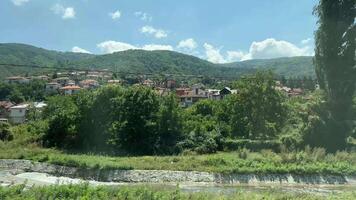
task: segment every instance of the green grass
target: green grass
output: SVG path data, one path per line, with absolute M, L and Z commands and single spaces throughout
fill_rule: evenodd
M 195 171 L 224 173 L 226 174 L 237 173 L 244 174 L 248 173 L 261 174 L 282 173 L 305 174 L 327 174 L 356 175 L 356 152 L 338 152 L 335 154 L 327 154 L 324 149 L 313 149 L 307 148 L 303 151 L 297 152 L 289 152 L 275 153 L 269 150 L 263 150 L 259 152 L 251 152 L 244 149 L 233 152 L 221 152 L 213 154 L 203 155 L 158 156 L 122 157 L 117 157 L 101 155 L 87 154 L 69 154 L 59 150 L 42 148 L 35 143 L 39 141 L 40 135 L 34 135 L 22 127 L 14 127 L 14 140 L 10 142 L 4 142 L 0 141 L 0 159 L 24 159 L 66 166 L 85 168 L 116 169 L 164 170 Z
M 183 200 L 187 199 L 194 200 L 218 200 L 233 200 L 246 199 L 250 200 L 259 199 L 297 199 L 301 200 L 336 199 L 353 199 L 356 194 L 355 192 L 347 192 L 340 194 L 331 194 L 327 196 L 299 193 L 293 193 L 279 192 L 274 190 L 261 192 L 254 192 L 238 190 L 234 193 L 229 195 L 209 192 L 201 193 L 185 193 L 177 189 L 156 188 L 147 186 L 133 187 L 91 187 L 85 183 L 81 185 L 64 185 L 60 186 L 58 185 L 42 187 L 33 187 L 27 190 L 22 185 L 10 187 L 8 188 L 0 187 L 0 199 L 3 200 L 24 199 L 28 200 L 47 199 L 102 199 L 148 200 Z
M 234 152 L 220 152 L 215 154 L 201 155 L 162 156 L 121 157 L 104 156 L 84 154 L 66 154 L 58 150 L 40 148 L 35 146 L 19 147 L 12 147 L 4 143 L 0 143 L 0 159 L 24 159 L 60 165 L 85 168 L 118 169 L 162 170 L 194 171 L 215 172 L 230 174 L 231 173 L 238 173 L 242 174 L 251 173 L 261 174 L 276 173 L 315 174 L 329 174 L 356 175 L 356 153 L 343 152 L 339 152 L 335 154 L 326 154 L 323 149 L 306 150 L 301 152 L 277 153 L 268 150 L 264 150 L 260 152 L 250 152 L 246 150 L 242 150 Z

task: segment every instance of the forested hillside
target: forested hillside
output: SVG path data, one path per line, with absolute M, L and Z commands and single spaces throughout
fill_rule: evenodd
M 312 57 L 300 57 L 245 61 L 226 64 L 214 64 L 205 60 L 192 56 L 172 51 L 156 51 L 130 50 L 111 54 L 99 55 L 53 51 L 28 45 L 8 43 L 9 44 L 0 44 L 0 64 L 15 64 L 38 65 L 48 67 L 68 67 L 82 69 L 106 69 L 122 73 L 129 72 L 147 74 L 145 73 L 160 74 L 179 74 L 216 77 L 236 78 L 241 75 L 253 72 L 259 69 L 272 69 L 276 74 L 290 77 L 311 76 L 315 76 L 314 69 L 312 63 Z M 0 66 L 0 79 L 13 75 L 40 74 L 51 69 L 41 69 L 7 66 Z
M 244 69 L 248 68 L 249 69 L 271 69 L 277 74 L 289 77 L 293 77 L 310 76 L 315 77 L 315 72 L 313 64 L 313 57 L 303 56 L 305 57 L 291 57 L 271 59 L 260 59 L 237 62 L 225 64 L 222 66 L 228 67 L 232 67 Z

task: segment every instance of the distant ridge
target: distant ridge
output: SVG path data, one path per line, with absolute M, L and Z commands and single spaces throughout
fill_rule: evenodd
M 29 64 L 50 67 L 68 67 L 89 69 L 107 69 L 120 72 L 168 74 L 187 74 L 203 76 L 236 78 L 244 74 L 253 72 L 259 69 L 270 69 L 280 75 L 289 76 L 315 76 L 314 70 L 312 62 L 312 57 L 297 57 L 257 60 L 253 60 L 224 64 L 215 64 L 193 56 L 171 51 L 155 51 L 133 50 L 118 52 L 112 54 L 98 55 L 78 53 L 53 51 L 25 44 L 11 43 L 0 43 L 0 63 L 23 64 Z M 8 66 L 0 66 L 0 79 L 13 75 L 41 73 L 41 69 L 21 68 L 16 68 Z

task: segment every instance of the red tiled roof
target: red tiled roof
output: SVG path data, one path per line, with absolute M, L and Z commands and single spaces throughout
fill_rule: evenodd
M 59 89 L 64 90 L 78 90 L 82 88 L 78 86 L 77 86 L 66 86 Z

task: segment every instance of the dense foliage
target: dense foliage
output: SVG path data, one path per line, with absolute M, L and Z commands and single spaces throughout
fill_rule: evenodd
M 2 141 L 6 141 L 11 140 L 13 139 L 13 135 L 11 130 L 10 129 L 10 124 L 4 122 L 0 122 L 0 140 Z
M 315 72 L 313 64 L 313 57 L 285 57 L 287 58 L 264 59 L 249 60 L 240 62 L 229 63 L 227 64 L 221 64 L 226 67 L 243 68 L 248 68 L 258 70 L 272 70 L 276 74 L 280 76 L 291 77 L 311 77 L 315 78 Z
M 275 82 L 271 73 L 264 73 L 260 72 L 253 76 L 249 76 L 235 83 L 239 92 L 219 101 L 207 100 L 202 100 L 187 109 L 182 109 L 179 105 L 175 95 L 159 96 L 150 88 L 139 86 L 126 87 L 110 86 L 103 87 L 95 91 L 85 91 L 73 96 L 56 96 L 48 98 L 48 105 L 43 113 L 49 128 L 44 138 L 44 143 L 48 146 L 98 152 L 140 154 L 174 154 L 185 151 L 192 151 L 200 153 L 212 153 L 223 149 L 226 139 L 250 139 L 254 140 L 269 139 L 278 139 L 278 134 L 284 125 L 286 113 L 285 96 L 275 89 Z
M 356 52 L 356 26 L 355 22 L 356 14 L 356 0 L 337 0 L 333 1 L 327 0 L 321 0 L 316 7 L 314 12 L 319 18 L 318 23 L 319 27 L 315 35 L 316 44 L 315 55 L 316 72 L 321 88 L 325 90 L 327 103 L 321 109 L 320 117 L 324 119 L 324 123 L 314 126 L 316 130 L 328 135 L 329 144 L 328 148 L 334 150 L 344 148 L 346 144 L 346 136 L 350 133 L 351 127 L 349 122 L 352 118 L 352 98 L 355 93 L 356 85 L 355 50 Z
M 9 200 L 17 199 L 20 200 L 47 199 L 61 199 L 65 200 L 74 199 L 92 199 L 105 200 L 109 199 L 116 200 L 185 200 L 201 200 L 205 199 L 210 200 L 247 200 L 270 199 L 286 199 L 309 200 L 320 200 L 325 199 L 326 196 L 322 195 L 315 195 L 303 193 L 293 193 L 279 192 L 275 190 L 256 192 L 247 192 L 242 189 L 238 189 L 231 194 L 218 194 L 211 192 L 201 192 L 191 193 L 185 192 L 177 187 L 176 188 L 167 186 L 134 186 L 106 187 L 104 186 L 94 187 L 87 184 L 81 184 L 79 185 L 61 185 L 38 187 L 32 187 L 28 189 L 25 189 L 25 185 L 13 186 L 8 188 L 0 187 L 0 199 Z M 355 192 L 346 192 L 342 194 L 334 194 L 328 195 L 327 199 L 351 199 L 355 196 Z
M 45 81 L 39 80 L 32 80 L 30 83 L 26 84 L 12 84 L 0 83 L 0 101 L 5 100 L 7 100 L 16 103 L 21 103 L 25 101 L 43 101 L 47 95 L 45 91 Z

